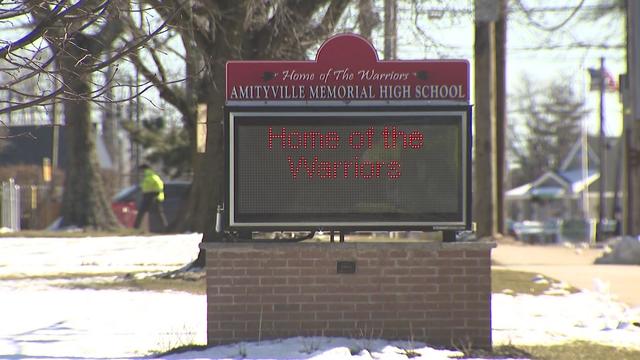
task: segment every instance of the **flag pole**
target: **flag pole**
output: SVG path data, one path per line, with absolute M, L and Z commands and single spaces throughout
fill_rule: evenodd
M 600 93 L 599 118 L 600 122 L 599 145 L 599 156 L 600 160 L 599 165 L 599 208 L 598 221 L 596 233 L 596 242 L 600 242 L 604 240 L 604 219 L 606 212 L 606 205 L 604 196 L 605 192 L 605 181 L 606 177 L 605 170 L 606 143 L 605 132 L 605 123 L 604 98 L 606 82 L 605 81 L 605 61 L 604 57 L 600 57 L 600 74 L 599 81 L 600 79 L 599 89 Z

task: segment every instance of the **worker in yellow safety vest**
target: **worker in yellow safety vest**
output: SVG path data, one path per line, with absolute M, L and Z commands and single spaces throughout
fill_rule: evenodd
M 147 164 L 143 164 L 138 168 L 143 171 L 143 178 L 140 185 L 143 195 L 134 224 L 134 228 L 139 228 L 145 215 L 151 211 L 157 212 L 162 222 L 163 230 L 166 230 L 167 222 L 162 203 L 164 200 L 164 184 L 160 176 Z

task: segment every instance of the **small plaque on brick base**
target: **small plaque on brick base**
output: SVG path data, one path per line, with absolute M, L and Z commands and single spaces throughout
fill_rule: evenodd
M 356 262 L 354 261 L 337 261 L 337 273 L 347 274 L 351 274 L 356 272 Z

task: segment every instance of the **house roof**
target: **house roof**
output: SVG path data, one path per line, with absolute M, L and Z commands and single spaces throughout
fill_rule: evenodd
M 565 188 L 570 185 L 568 181 L 554 172 L 547 172 L 537 179 L 532 183 L 532 188 L 544 187 L 553 188 Z
M 601 179 L 600 174 L 599 137 L 590 137 L 586 140 L 578 139 L 573 146 L 556 171 L 549 171 L 543 174 L 535 180 L 529 183 L 507 191 L 505 196 L 512 197 L 544 196 L 555 197 L 570 193 L 577 194 L 587 188 L 591 191 L 598 191 Z M 619 174 L 623 160 L 622 151 L 622 141 L 618 138 L 605 138 L 604 165 L 605 191 L 615 191 L 621 189 L 622 176 Z M 586 154 L 581 150 L 586 146 Z M 582 164 L 586 164 L 586 169 Z
M 589 186 L 599 179 L 599 172 L 594 169 L 589 169 L 585 174 L 580 170 L 572 170 L 561 172 L 560 175 L 568 181 L 571 185 L 571 189 L 573 193 L 578 193 L 582 191 L 586 187 L 584 186 Z
M 583 168 L 582 163 L 585 160 L 589 168 L 593 168 L 599 166 L 600 161 L 597 153 L 595 152 L 588 139 L 584 139 L 580 138 L 573 145 L 569 152 L 562 162 L 559 169 L 560 172 L 563 172 L 575 170 L 580 170 Z M 586 156 L 587 157 L 583 158 L 582 150 L 586 140 L 587 146 L 587 151 Z
M 53 150 L 53 126 L 12 126 L 8 126 L 9 132 L 9 136 L 25 133 L 31 134 L 33 136 L 20 136 L 9 138 L 0 150 L 0 166 L 15 165 L 42 165 L 43 158 L 52 158 Z M 104 169 L 108 169 L 113 168 L 113 163 L 106 149 L 106 146 L 101 136 L 96 135 L 96 149 L 99 166 Z M 64 168 L 66 164 L 66 153 L 67 149 L 66 142 L 66 130 L 65 126 L 59 126 L 59 132 L 58 153 L 59 157 L 58 162 L 59 167 Z
M 523 197 L 528 195 L 531 188 L 532 188 L 532 184 L 528 183 L 517 187 L 507 191 L 506 194 L 507 197 L 515 198 L 518 197 Z

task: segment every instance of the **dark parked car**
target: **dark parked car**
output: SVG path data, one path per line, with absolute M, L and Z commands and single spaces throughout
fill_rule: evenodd
M 112 198 L 112 209 L 121 224 L 126 227 L 132 228 L 138 212 L 137 208 L 141 201 L 142 197 L 142 193 L 138 185 L 134 185 L 123 189 Z M 191 183 L 187 181 L 165 181 L 165 196 L 163 206 L 167 221 L 170 227 L 176 220 L 177 216 L 186 204 L 187 199 Z M 161 220 L 157 214 L 152 213 L 148 216 L 149 220 L 149 230 L 152 232 L 162 232 Z

